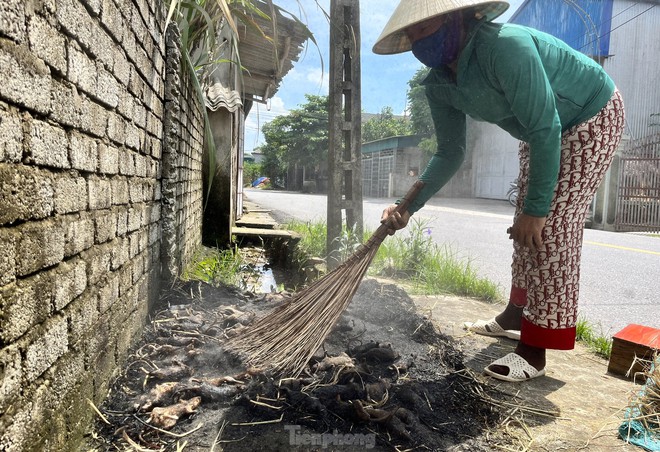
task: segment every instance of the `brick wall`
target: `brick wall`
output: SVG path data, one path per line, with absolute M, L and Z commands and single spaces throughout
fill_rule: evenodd
M 204 132 L 201 102 L 193 87 L 189 72 L 182 68 L 178 43 L 179 37 L 176 27 L 169 27 L 167 35 L 167 60 L 168 64 L 165 91 L 166 106 L 164 122 L 163 177 L 162 189 L 164 198 L 169 201 L 163 203 L 162 214 L 163 259 L 164 269 L 168 278 L 180 274 L 185 264 L 201 246 L 201 233 L 203 202 L 202 161 L 199 150 L 202 145 Z
M 200 108 L 175 54 L 168 52 L 164 32 L 164 10 L 160 1 L 138 0 L 0 0 L 0 450 L 75 450 L 94 415 L 86 399 L 99 404 L 106 395 L 110 380 L 142 328 L 157 298 L 163 262 L 169 273 L 177 275 L 201 241 L 201 144 L 203 139 Z M 177 40 L 168 33 L 168 43 Z

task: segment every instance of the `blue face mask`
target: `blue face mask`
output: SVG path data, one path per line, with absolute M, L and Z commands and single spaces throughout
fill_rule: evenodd
M 425 65 L 429 67 L 434 68 L 452 63 L 458 57 L 461 35 L 461 20 L 458 15 L 454 15 L 434 33 L 426 37 L 416 41 L 412 45 L 412 52 L 417 59 Z

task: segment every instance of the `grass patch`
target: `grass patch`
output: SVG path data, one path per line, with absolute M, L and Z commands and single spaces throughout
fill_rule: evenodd
M 292 220 L 285 224 L 284 228 L 291 231 L 297 232 L 301 237 L 294 249 L 290 250 L 293 264 L 300 270 L 304 267 L 309 259 L 315 257 L 324 258 L 326 254 L 326 226 L 319 222 L 305 222 L 296 220 Z
M 209 284 L 216 285 L 222 284 L 234 286 L 238 286 L 240 282 L 240 274 L 244 261 L 237 247 L 222 250 L 211 248 L 203 247 L 195 256 L 182 274 L 181 279 L 185 281 L 196 280 L 205 282 Z
M 306 265 L 310 258 L 320 258 L 324 259 L 327 253 L 327 227 L 325 223 L 317 222 L 305 222 L 296 220 L 292 220 L 285 224 L 283 228 L 299 233 L 302 237 L 293 251 L 292 249 L 292 261 L 300 271 Z M 342 236 L 338 239 L 340 242 L 340 258 L 342 261 L 349 257 L 360 246 L 360 240 L 356 236 L 353 230 L 348 230 L 344 227 L 342 230 Z
M 490 301 L 502 300 L 502 296 L 497 285 L 486 279 L 478 277 L 475 270 L 469 262 L 460 261 L 448 246 L 441 246 L 433 242 L 430 229 L 426 223 L 413 218 L 405 232 L 386 239 L 381 245 L 368 273 L 373 276 L 384 276 L 411 282 L 413 292 L 424 294 L 448 293 L 478 298 Z M 299 233 L 302 237 L 297 248 L 293 251 L 294 261 L 300 267 L 304 266 L 309 257 L 324 257 L 326 253 L 326 225 L 322 223 L 291 221 L 284 227 Z M 360 244 L 353 231 L 343 230 L 340 248 L 343 260 L 351 255 Z M 371 232 L 365 232 L 362 242 L 369 238 Z
M 502 300 L 502 296 L 498 285 L 487 279 L 479 277 L 476 270 L 469 261 L 460 260 L 452 249 L 446 245 L 439 245 L 432 240 L 432 231 L 427 222 L 413 218 L 405 233 L 393 236 L 382 244 L 371 267 L 371 274 L 390 276 L 407 280 L 412 283 L 414 292 L 421 294 L 427 294 L 449 293 L 457 295 L 473 297 L 492 302 Z
M 596 333 L 592 325 L 591 325 L 585 320 L 578 320 L 576 327 L 576 339 L 584 343 L 596 354 L 605 358 L 609 358 L 612 350 L 612 339 L 600 334 Z

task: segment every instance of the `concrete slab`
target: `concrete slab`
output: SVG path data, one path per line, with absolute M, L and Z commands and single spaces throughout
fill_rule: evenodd
M 457 340 L 466 356 L 466 365 L 504 393 L 512 404 L 501 409 L 522 411 L 525 425 L 509 425 L 510 430 L 520 439 L 521 450 L 538 451 L 554 450 L 575 451 L 640 451 L 637 447 L 627 444 L 618 437 L 617 430 L 622 420 L 624 411 L 640 386 L 607 373 L 607 361 L 598 357 L 579 343 L 573 351 L 547 351 L 547 376 L 523 383 L 512 383 L 500 382 L 482 374 L 483 368 L 496 359 L 512 351 L 518 342 L 507 339 L 482 336 L 467 332 L 463 327 L 464 322 L 490 318 L 501 312 L 503 304 L 491 304 L 476 300 L 450 296 L 412 296 L 420 311 L 429 317 L 439 330 Z M 529 410 L 538 410 L 536 416 Z
M 232 235 L 243 237 L 280 238 L 298 239 L 299 235 L 291 231 L 279 228 L 279 224 L 274 220 L 269 209 L 264 209 L 254 203 L 248 201 L 244 201 L 244 212 L 240 219 L 236 220 L 236 224 L 232 227 L 231 231 Z
M 267 209 L 264 209 L 253 203 L 244 201 L 244 212 L 240 219 L 236 219 L 236 226 L 246 228 L 273 229 L 277 228 L 278 224 L 271 215 L 271 211 Z
M 299 239 L 300 235 L 292 231 L 280 229 L 275 229 L 251 227 L 234 227 L 232 230 L 232 235 L 243 237 L 279 238 L 294 239 Z

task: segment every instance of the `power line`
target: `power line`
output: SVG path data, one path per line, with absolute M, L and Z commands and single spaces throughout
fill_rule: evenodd
M 611 23 L 614 19 L 632 8 L 633 8 L 640 4 L 640 2 L 636 2 L 614 15 L 610 18 L 602 22 L 596 27 L 594 26 L 596 30 L 600 30 L 602 26 L 609 22 Z M 587 31 L 581 36 L 577 40 L 576 44 L 585 37 L 591 33 Z M 592 43 L 589 43 L 577 50 L 582 49 Z M 599 41 L 601 37 L 597 37 L 595 41 Z
M 581 50 L 586 47 L 590 45 L 600 39 L 610 34 L 614 31 L 622 27 L 623 26 L 639 17 L 652 9 L 657 5 L 654 4 L 650 6 L 650 7 L 626 21 L 616 27 L 609 30 L 608 32 L 603 34 L 603 35 L 579 48 L 578 50 Z
M 583 37 L 590 34 L 596 35 L 596 54 L 599 50 L 599 43 L 600 39 L 598 36 L 599 27 L 597 28 L 590 14 L 586 11 L 573 0 L 564 0 L 564 2 L 570 6 L 576 11 L 578 16 L 583 23 L 586 31 Z M 589 31 L 589 26 L 587 23 L 587 19 L 590 24 L 592 31 Z

